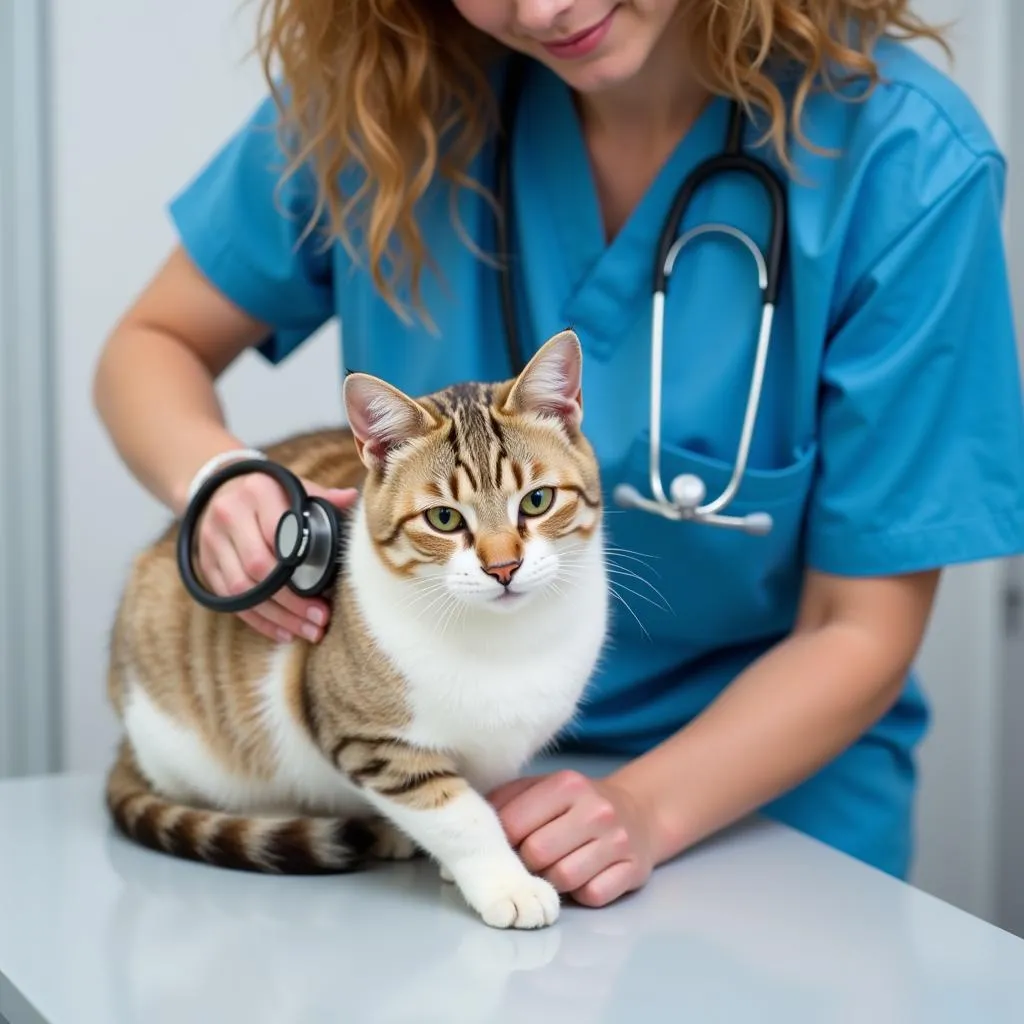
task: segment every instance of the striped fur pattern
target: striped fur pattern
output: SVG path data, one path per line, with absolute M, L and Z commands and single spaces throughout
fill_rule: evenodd
M 604 645 L 609 591 L 601 535 L 602 498 L 596 461 L 582 431 L 582 355 L 577 337 L 568 330 L 549 340 L 517 378 L 497 384 L 462 384 L 416 400 L 368 374 L 350 374 L 344 385 L 349 428 L 297 436 L 268 449 L 268 456 L 326 487 L 359 486 L 333 596 L 331 621 L 320 643 L 273 644 L 233 616 L 210 612 L 189 599 L 176 572 L 174 526 L 136 558 L 112 630 L 108 694 L 124 726 L 124 740 L 108 779 L 107 805 L 118 827 L 137 842 L 166 853 L 228 868 L 279 873 L 342 872 L 371 860 L 429 854 L 487 924 L 528 929 L 550 924 L 558 917 L 558 893 L 544 880 L 531 875 L 508 844 L 485 792 L 517 774 L 572 718 Z

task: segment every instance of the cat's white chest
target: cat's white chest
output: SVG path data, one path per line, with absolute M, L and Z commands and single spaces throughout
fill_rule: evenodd
M 473 784 L 486 789 L 511 777 L 571 719 L 589 675 L 579 665 L 555 667 L 550 658 L 517 659 L 514 665 L 504 665 L 497 660 L 448 664 L 445 670 L 432 670 L 420 664 L 418 674 L 409 673 L 412 722 L 406 734 L 410 743 L 445 747 L 457 753 L 461 768 Z
M 360 573 L 356 594 L 368 628 L 408 685 L 407 697 L 412 715 L 406 738 L 417 745 L 454 750 L 471 782 L 489 786 L 513 774 L 571 720 L 603 647 L 607 615 L 607 590 L 599 554 L 578 568 L 578 585 L 559 598 L 543 595 L 514 615 L 499 615 L 483 610 L 468 610 L 445 628 L 394 614 L 404 601 L 398 583 L 354 541 L 351 568 Z

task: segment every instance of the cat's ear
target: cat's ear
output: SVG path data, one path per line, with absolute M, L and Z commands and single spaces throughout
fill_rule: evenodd
M 426 409 L 398 389 L 374 376 L 356 372 L 345 377 L 343 391 L 348 421 L 356 443 L 359 457 L 368 468 L 384 465 L 392 451 L 412 439 L 424 435 L 437 425 Z
M 516 379 L 505 402 L 505 410 L 520 414 L 533 413 L 555 417 L 575 427 L 580 425 L 583 413 L 581 383 L 582 377 L 582 348 L 576 332 L 565 329 L 551 338 L 539 349 Z

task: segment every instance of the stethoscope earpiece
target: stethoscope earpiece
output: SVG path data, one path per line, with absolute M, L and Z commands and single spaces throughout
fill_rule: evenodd
M 262 459 L 246 459 L 233 462 L 213 473 L 192 497 L 180 523 L 177 546 L 179 572 L 187 591 L 197 602 L 214 611 L 237 612 L 251 608 L 269 599 L 283 586 L 304 597 L 318 596 L 330 588 L 334 581 L 345 535 L 339 511 L 323 498 L 309 496 L 298 477 L 283 465 Z M 277 563 L 268 576 L 247 591 L 237 595 L 217 595 L 208 590 L 199 582 L 193 566 L 194 534 L 202 513 L 215 491 L 230 479 L 253 471 L 272 476 L 283 487 L 291 506 L 281 517 L 276 528 L 274 545 Z

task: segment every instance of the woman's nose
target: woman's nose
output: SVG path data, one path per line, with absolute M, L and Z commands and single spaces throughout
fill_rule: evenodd
M 570 25 L 556 25 L 556 21 L 569 12 L 574 5 L 575 0 L 518 0 L 515 19 L 522 30 L 539 35 L 549 42 L 556 34 L 575 29 Z

